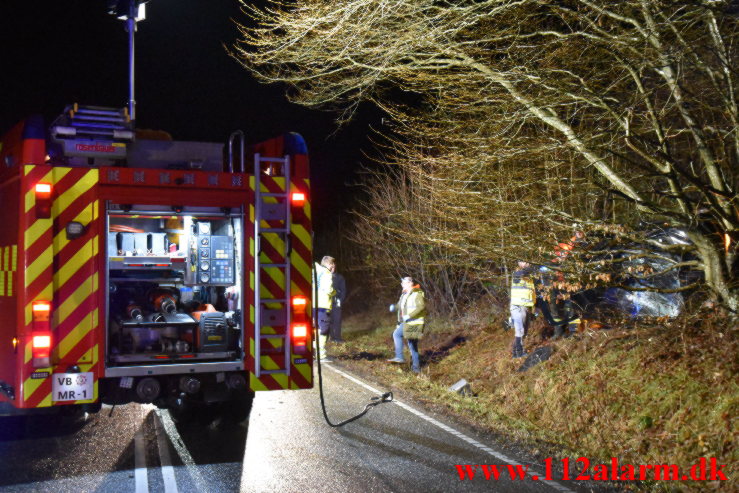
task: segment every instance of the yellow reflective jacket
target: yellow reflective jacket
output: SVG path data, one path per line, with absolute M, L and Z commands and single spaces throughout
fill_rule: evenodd
M 316 308 L 322 308 L 330 311 L 332 304 L 332 299 L 335 294 L 335 291 L 333 287 L 333 275 L 329 269 L 319 263 L 315 263 L 314 281 L 316 284 L 316 293 L 317 299 L 315 300 Z
M 417 339 L 422 337 L 425 321 L 426 307 L 424 293 L 417 284 L 409 293 L 402 293 L 397 305 L 398 307 L 398 322 L 404 323 L 403 334 L 405 338 L 412 339 Z
M 535 305 L 536 295 L 533 279 L 521 271 L 516 271 L 513 275 L 511 287 L 510 304 L 518 306 L 532 307 Z

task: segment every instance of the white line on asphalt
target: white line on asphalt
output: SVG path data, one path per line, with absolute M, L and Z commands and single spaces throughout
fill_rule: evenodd
M 149 493 L 148 484 L 148 478 L 146 464 L 144 439 L 142 430 L 145 423 L 142 421 L 135 433 L 134 439 L 135 463 L 135 493 Z
M 508 464 L 516 465 L 517 462 L 503 454 L 479 442 L 419 411 L 393 398 L 393 403 L 447 432 L 463 440 L 471 445 Z M 539 482 L 546 484 L 559 491 L 566 493 L 574 493 L 574 491 L 552 480 L 544 480 L 544 474 L 530 468 L 528 468 L 528 475 L 533 476 L 537 476 Z M 325 364 L 326 367 L 355 383 L 367 389 L 376 394 L 380 395 L 383 393 L 362 381 L 342 371 L 335 368 L 329 364 Z
M 164 482 L 164 493 L 178 493 L 178 489 L 167 442 L 166 437 L 162 430 L 162 426 L 160 422 L 159 417 L 156 413 L 152 413 L 154 420 L 158 444 L 162 474 Z
M 185 466 L 188 472 L 195 482 L 196 491 L 207 491 L 207 484 L 201 475 L 198 466 L 184 444 L 184 442 L 178 432 L 176 426 L 171 417 L 168 411 L 157 409 L 156 412 L 161 420 L 165 433 L 169 436 L 170 440 L 181 460 Z

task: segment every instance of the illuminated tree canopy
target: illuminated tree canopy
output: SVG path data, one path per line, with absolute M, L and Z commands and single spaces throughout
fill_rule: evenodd
M 543 264 L 551 257 L 551 245 L 571 235 L 574 223 L 593 239 L 560 267 L 580 282 L 616 282 L 625 261 L 658 257 L 660 270 L 646 267 L 631 275 L 644 278 L 680 268 L 701 271 L 701 280 L 724 305 L 735 312 L 739 307 L 739 287 L 736 280 L 739 233 L 739 206 L 736 193 L 739 164 L 739 107 L 737 103 L 737 8 L 727 1 L 593 0 L 314 0 L 310 1 L 276 1 L 264 9 L 243 5 L 255 27 L 241 26 L 242 37 L 231 53 L 261 81 L 285 83 L 290 100 L 306 106 L 337 111 L 339 121 L 350 119 L 359 104 L 369 102 L 385 110 L 392 122 L 384 141 L 387 163 L 393 166 L 394 179 L 369 180 L 371 186 L 394 187 L 397 193 L 374 190 L 363 214 L 368 248 L 381 238 L 423 243 L 454 254 L 454 264 L 487 265 L 521 257 Z M 653 232 L 659 230 L 685 237 L 685 241 L 658 241 Z M 401 194 L 407 194 L 406 212 L 391 211 Z

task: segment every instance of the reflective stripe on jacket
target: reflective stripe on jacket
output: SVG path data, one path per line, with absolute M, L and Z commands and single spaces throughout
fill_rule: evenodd
M 402 293 L 398 303 L 398 322 L 404 323 L 403 336 L 408 339 L 417 339 L 422 337 L 424 326 L 426 309 L 424 292 L 417 286 L 407 293 Z M 410 317 L 403 321 L 406 316 Z
M 315 263 L 315 271 L 316 293 L 317 297 L 316 302 L 316 308 L 330 310 L 332 306 L 332 299 L 335 294 L 333 286 L 333 275 L 329 269 L 319 263 Z
M 518 306 L 533 307 L 535 304 L 536 297 L 534 283 L 530 277 L 525 277 L 521 271 L 516 271 L 513 275 L 511 287 L 511 300 L 510 304 Z

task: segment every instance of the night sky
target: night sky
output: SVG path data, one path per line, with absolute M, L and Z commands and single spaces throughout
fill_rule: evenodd
M 264 140 L 287 131 L 296 131 L 305 137 L 311 157 L 314 205 L 318 226 L 331 228 L 332 216 L 351 205 L 352 189 L 343 184 L 355 182 L 362 151 L 371 149 L 366 137 L 375 118 L 366 110 L 360 121 L 336 133 L 331 114 L 308 110 L 288 102 L 284 95 L 284 87 L 260 85 L 234 60 L 227 55 L 223 45 L 231 45 L 239 35 L 233 20 L 247 21 L 236 0 L 151 0 L 147 5 L 147 19 L 139 24 L 136 36 L 136 94 L 137 128 L 167 130 L 174 139 L 225 142 L 232 131 L 242 129 L 246 134 L 248 143 Z M 123 22 L 108 14 L 106 0 L 3 0 L 0 4 L 0 33 L 2 60 L 0 71 L 0 133 L 4 133 L 16 123 L 31 114 L 43 114 L 49 123 L 70 103 L 116 107 L 126 107 L 128 99 L 128 44 Z

